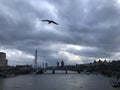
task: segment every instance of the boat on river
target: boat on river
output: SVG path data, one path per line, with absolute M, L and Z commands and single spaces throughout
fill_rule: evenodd
M 120 80 L 114 80 L 116 79 L 110 81 L 110 82 L 113 88 L 114 87 L 120 87 Z

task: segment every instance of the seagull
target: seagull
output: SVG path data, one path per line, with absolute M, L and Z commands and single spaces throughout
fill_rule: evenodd
M 48 22 L 48 24 L 54 23 L 53 24 L 59 25 L 59 24 L 52 20 L 40 20 L 44 22 Z

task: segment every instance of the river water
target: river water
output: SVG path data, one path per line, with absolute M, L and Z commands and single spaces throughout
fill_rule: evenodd
M 92 74 L 89 75 L 85 74 L 48 74 L 36 75 L 30 74 L 32 75 L 22 75 L 14 77 L 4 78 L 0 78 L 0 90 L 120 90 L 120 88 L 113 88 L 110 84 L 110 78 L 100 75 L 96 75 Z

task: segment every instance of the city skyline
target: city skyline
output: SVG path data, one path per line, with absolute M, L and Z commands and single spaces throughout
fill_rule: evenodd
M 100 58 L 104 60 L 105 59 L 120 59 L 120 23 L 120 0 L 73 0 L 75 1 L 67 0 L 59 0 L 61 1 L 55 0 L 19 0 L 21 1 L 15 0 L 10 1 L 6 0 L 0 0 L 0 11 L 1 9 L 0 16 L 0 52 L 5 52 L 8 60 L 8 64 L 10 65 L 25 64 L 33 64 L 34 60 L 34 53 L 36 49 L 38 52 L 38 63 L 46 62 L 50 64 L 51 65 L 60 60 L 64 60 L 65 63 L 75 64 L 78 63 L 82 64 L 83 63 L 88 63 L 95 60 Z M 46 20 L 46 19 L 55 21 L 60 24 L 59 25 L 49 24 L 41 22 L 41 20 Z

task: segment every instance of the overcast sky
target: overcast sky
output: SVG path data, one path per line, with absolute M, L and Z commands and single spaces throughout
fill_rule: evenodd
M 33 64 L 34 58 L 34 54 L 35 50 L 38 50 L 38 65 L 42 64 L 40 63 L 46 62 L 50 65 L 55 65 L 57 61 L 59 61 L 64 60 L 65 64 L 88 63 L 92 61 L 96 60 L 100 58 L 104 60 L 106 58 L 107 60 L 114 59 L 120 59 L 120 0 L 0 0 L 0 51 L 5 52 L 6 52 L 9 65 L 28 64 Z M 44 19 L 48 19 L 56 21 L 60 25 L 51 24 L 46 23 L 48 22 L 42 22 L 40 21 Z

